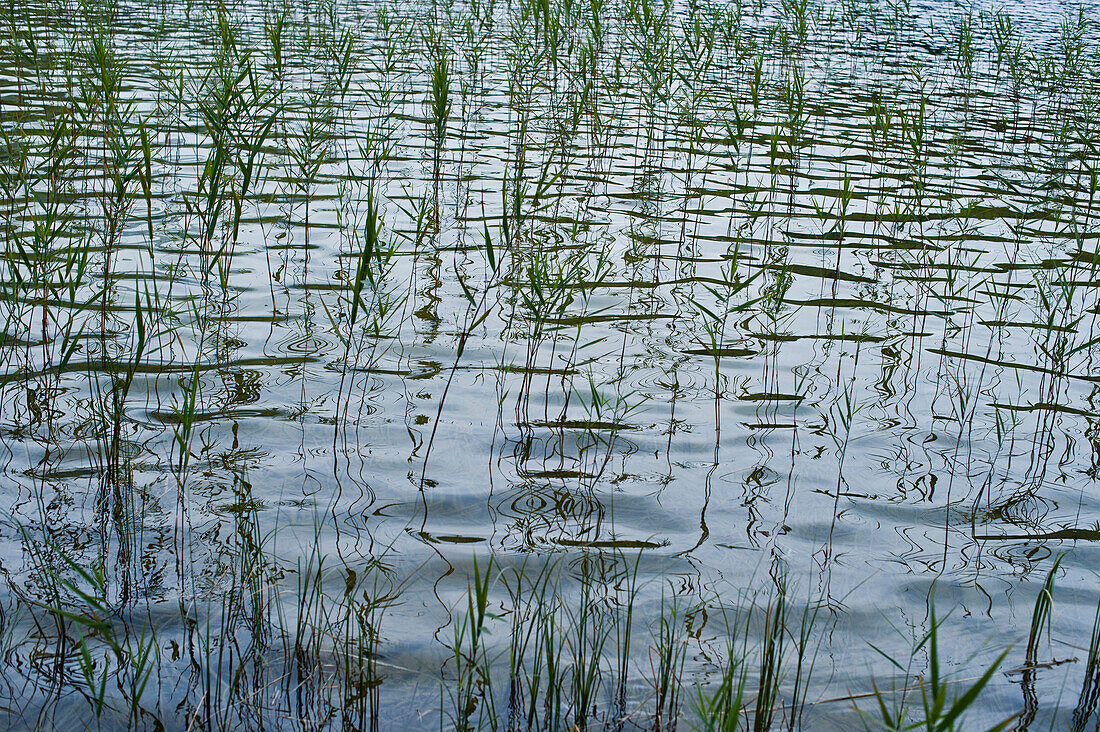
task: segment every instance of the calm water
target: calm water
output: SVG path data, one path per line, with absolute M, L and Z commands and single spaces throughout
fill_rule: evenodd
M 440 726 L 440 675 L 475 558 L 569 575 L 588 560 L 610 587 L 637 561 L 639 624 L 646 628 L 675 597 L 692 607 L 686 673 L 705 679 L 724 634 L 720 613 L 762 604 L 784 575 L 793 606 L 819 605 L 806 728 L 849 728 L 859 720 L 847 699 L 902 677 L 871 645 L 904 659 L 936 607 L 944 622 L 943 653 L 960 677 L 976 677 L 1009 645 L 1004 670 L 1023 667 L 1032 607 L 1054 559 L 1062 554 L 1050 637 L 1039 648 L 1035 673 L 1036 729 L 1065 723 L 1076 704 L 1099 598 L 1100 442 L 1096 198 L 1100 135 L 1093 8 L 1054 2 L 1012 8 L 1014 32 L 997 53 L 997 21 L 987 7 L 848 2 L 810 8 L 802 38 L 796 6 L 607 4 L 597 28 L 588 3 L 541 12 L 533 5 L 308 2 L 289 4 L 33 4 L 5 9 L 0 78 L 5 251 L 0 439 L 3 444 L 4 702 L 12 726 L 95 724 L 75 648 L 59 645 L 50 606 L 59 593 L 88 614 L 76 565 L 103 575 L 95 595 L 115 625 L 156 628 L 160 659 L 141 704 L 181 729 L 204 699 L 196 650 L 212 638 L 247 659 L 247 624 L 231 617 L 225 598 L 252 592 L 291 630 L 302 608 L 304 568 L 324 559 L 324 606 L 354 577 L 376 576 L 401 594 L 380 625 L 382 728 Z M 997 721 L 1033 705 L 1022 673 L 997 674 L 970 721 Z M 294 726 L 289 683 L 275 678 L 253 697 L 274 726 Z M 447 59 L 446 100 L 433 113 L 432 70 Z M 640 638 L 633 692 L 644 703 L 649 662 Z M 506 620 L 492 641 L 506 647 Z

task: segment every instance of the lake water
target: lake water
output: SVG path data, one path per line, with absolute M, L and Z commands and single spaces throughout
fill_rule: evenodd
M 967 720 L 988 726 L 1018 712 L 1045 728 L 1088 716 L 1087 654 L 1100 594 L 1100 405 L 1097 207 L 1100 125 L 1094 7 L 1054 2 L 1009 7 L 1011 27 L 989 7 L 945 3 L 709 4 L 472 3 L 35 3 L 5 8 L 0 89 L 3 176 L 2 522 L 4 701 L 12 727 L 95 725 L 96 674 L 108 669 L 103 725 L 341 727 L 324 659 L 343 643 L 301 619 L 346 612 L 356 581 L 394 593 L 377 629 L 381 728 L 436 728 L 456 720 L 440 680 L 456 673 L 448 647 L 464 611 L 474 563 L 553 577 L 564 608 L 582 602 L 581 573 L 609 605 L 634 581 L 637 632 L 628 683 L 634 725 L 649 726 L 652 627 L 674 605 L 685 619 L 684 685 L 713 677 L 727 634 L 724 617 L 766 607 L 784 585 L 794 624 L 814 607 L 813 666 L 800 723 L 807 729 L 849 728 L 877 706 L 867 694 L 927 676 L 927 646 L 904 667 L 935 606 L 945 667 L 971 682 L 1012 647 Z M 510 601 L 500 582 L 491 589 L 489 640 L 506 677 Z M 1057 558 L 1052 622 L 1033 655 L 1026 652 L 1036 598 Z M 134 652 L 148 646 L 156 662 L 132 712 Z M 796 674 L 788 653 L 780 698 L 789 702 Z M 759 623 L 748 622 L 750 645 L 762 643 Z

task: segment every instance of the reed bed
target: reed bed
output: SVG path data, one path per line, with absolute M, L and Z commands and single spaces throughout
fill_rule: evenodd
M 1100 695 L 1100 602 L 1091 550 L 1100 537 L 1098 376 L 1100 129 L 1100 45 L 1091 7 L 1059 5 L 1056 12 L 902 0 L 434 0 L 430 3 L 256 0 L 32 0 L 0 7 L 0 497 L 0 714 L 9 728 L 586 730 L 987 729 L 1092 728 Z

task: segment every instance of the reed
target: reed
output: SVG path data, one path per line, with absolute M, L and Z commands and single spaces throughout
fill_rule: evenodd
M 459 729 L 812 729 L 835 716 L 871 727 L 938 730 L 1091 724 L 1100 686 L 1100 625 L 1055 610 L 1056 577 L 1087 591 L 1078 560 L 1097 533 L 1086 513 L 1100 461 L 1096 384 L 1100 112 L 1095 31 L 1087 8 L 1025 22 L 1013 9 L 818 0 L 585 0 L 256 3 L 31 0 L 0 6 L 0 469 L 7 499 L 1 524 L 0 713 L 8 726 L 182 729 L 373 729 L 402 724 Z M 840 593 L 863 581 L 888 585 L 904 572 L 955 587 L 969 612 L 995 576 L 1032 589 L 983 599 L 994 622 L 1027 637 L 1022 667 L 1005 673 L 1024 695 L 1018 715 L 1000 723 L 1001 647 L 983 662 L 980 621 L 939 605 L 900 654 L 884 652 L 880 624 L 856 627 Z M 1054 697 L 1052 641 L 1088 635 L 1074 709 Z M 863 636 L 888 672 L 835 675 L 836 644 Z M 817 586 L 815 601 L 797 602 L 792 586 Z M 852 558 L 883 569 L 867 580 Z M 758 584 L 752 562 L 775 562 Z

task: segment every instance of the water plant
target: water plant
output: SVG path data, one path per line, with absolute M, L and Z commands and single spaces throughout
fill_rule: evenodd
M 5 500 L 0 523 L 0 715 L 10 727 L 604 729 L 812 729 L 834 721 L 895 729 L 997 728 L 1010 713 L 1017 728 L 1090 725 L 1098 697 L 1094 579 L 1086 573 L 1100 454 L 1097 317 L 1100 116 L 1095 25 L 1088 7 L 1027 16 L 1018 9 L 886 0 L 687 0 L 442 0 L 420 5 L 389 0 L 235 3 L 27 0 L 0 9 L 0 469 Z M 914 637 L 894 642 L 873 612 L 883 595 L 894 598 Z M 997 672 L 1007 646 L 1023 648 L 1020 668 Z M 1060 592 L 1089 613 L 1053 613 Z M 1056 652 L 1083 637 L 1077 667 Z M 916 587 L 940 587 L 934 615 Z

